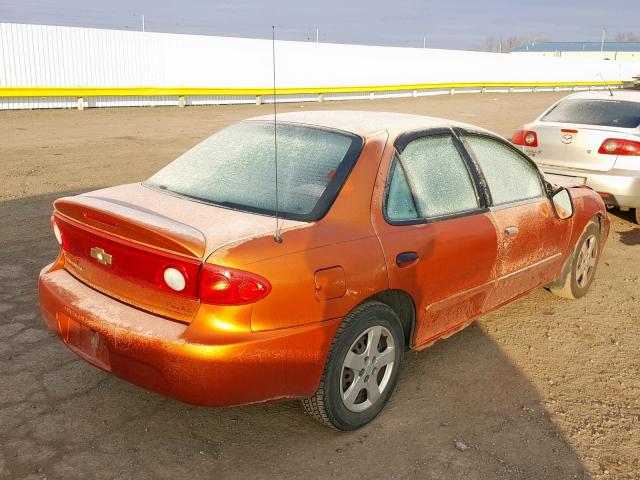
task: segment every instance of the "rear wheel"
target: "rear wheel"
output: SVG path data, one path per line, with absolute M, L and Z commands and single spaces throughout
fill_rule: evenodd
M 372 301 L 355 308 L 343 321 L 333 341 L 323 375 L 318 389 L 312 397 L 302 400 L 307 413 L 320 422 L 335 429 L 347 431 L 356 429 L 365 425 L 375 418 L 387 402 L 395 388 L 404 352 L 404 337 L 400 321 L 391 308 L 384 304 Z
M 584 296 L 587 292 L 593 281 L 598 264 L 601 245 L 600 242 L 600 231 L 597 224 L 593 221 L 590 221 L 584 231 L 578 242 L 572 255 L 567 261 L 569 264 L 563 270 L 564 277 L 549 289 L 555 294 L 565 298 L 576 299 Z

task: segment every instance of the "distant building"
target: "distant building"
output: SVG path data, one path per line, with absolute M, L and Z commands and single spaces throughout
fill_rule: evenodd
M 604 45 L 599 42 L 532 42 L 513 49 L 513 54 L 524 55 L 530 55 L 583 58 L 598 58 L 610 60 L 622 60 L 626 61 L 631 60 L 640 61 L 640 42 L 604 42 Z

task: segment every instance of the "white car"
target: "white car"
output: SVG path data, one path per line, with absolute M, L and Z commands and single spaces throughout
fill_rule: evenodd
M 635 208 L 636 221 L 640 224 L 640 92 L 626 91 L 577 93 L 567 96 L 553 105 L 534 121 L 525 125 L 513 135 L 512 142 L 536 162 L 551 182 L 562 185 L 586 184 L 598 192 L 608 206 L 616 206 L 624 209 Z

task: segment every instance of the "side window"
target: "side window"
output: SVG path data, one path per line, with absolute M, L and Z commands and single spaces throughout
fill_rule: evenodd
M 387 217 L 392 220 L 409 220 L 419 218 L 413 196 L 406 179 L 403 168 L 398 164 L 398 160 L 396 157 L 392 172 L 391 179 L 389 183 L 386 206 Z
M 506 145 L 490 138 L 470 135 L 465 137 L 465 142 L 474 155 L 486 179 L 493 201 L 494 205 L 498 205 L 540 197 L 545 195 L 539 173 L 536 167 Z
M 438 217 L 473 210 L 479 206 L 472 180 L 464 160 L 455 145 L 451 135 L 439 135 L 419 138 L 409 143 L 397 158 L 391 172 L 386 205 L 386 215 L 391 220 L 401 220 Z

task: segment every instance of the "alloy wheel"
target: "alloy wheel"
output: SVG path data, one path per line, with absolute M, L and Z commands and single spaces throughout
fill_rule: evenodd
M 593 275 L 597 262 L 598 251 L 597 244 L 597 239 L 595 235 L 590 235 L 583 244 L 580 250 L 576 266 L 576 282 L 580 288 L 585 288 Z
M 373 326 L 364 331 L 351 346 L 343 362 L 341 376 L 341 388 L 342 400 L 346 408 L 353 412 L 361 412 L 368 409 L 377 402 L 388 386 L 394 368 L 395 350 L 395 344 L 392 334 L 384 326 Z

